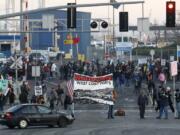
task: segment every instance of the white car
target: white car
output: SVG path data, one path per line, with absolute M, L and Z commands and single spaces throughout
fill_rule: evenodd
M 2 53 L 0 53 L 0 63 L 4 63 L 2 64 L 7 63 L 7 59 L 5 55 Z

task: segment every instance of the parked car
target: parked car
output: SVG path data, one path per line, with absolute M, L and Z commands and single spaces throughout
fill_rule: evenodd
M 50 110 L 47 106 L 36 104 L 19 104 L 21 105 L 17 105 L 10 108 L 1 115 L 0 122 L 1 125 L 5 125 L 10 128 L 15 128 L 16 126 L 22 129 L 26 128 L 29 126 L 37 126 L 46 125 L 50 127 L 57 125 L 60 127 L 65 127 L 69 124 L 72 124 L 74 119 L 66 114 L 66 113 L 54 111 Z

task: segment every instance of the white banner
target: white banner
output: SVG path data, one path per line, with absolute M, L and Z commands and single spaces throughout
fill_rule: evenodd
M 113 83 L 113 78 L 112 74 L 107 75 L 103 76 L 93 77 L 79 74 L 75 73 L 74 76 L 74 90 L 93 90 L 108 89 L 112 89 L 114 88 Z
M 114 105 L 114 102 L 112 101 L 110 101 L 102 99 L 90 97 L 80 97 L 80 99 L 87 99 L 92 100 L 99 103 L 110 105 Z

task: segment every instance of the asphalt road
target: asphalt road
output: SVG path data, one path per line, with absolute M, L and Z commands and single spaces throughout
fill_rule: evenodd
M 39 134 L 46 135 L 171 135 L 180 135 L 180 120 L 174 119 L 174 114 L 169 111 L 169 119 L 167 120 L 161 119 L 163 120 L 157 120 L 155 117 L 159 115 L 154 110 L 150 104 L 147 108 L 146 117 L 143 121 L 139 119 L 139 113 L 137 105 L 136 106 L 137 101 L 136 96 L 133 92 L 133 84 L 129 87 L 124 87 L 119 93 L 119 99 L 116 104 L 116 108 L 121 107 L 125 108 L 126 116 L 124 117 L 120 117 L 116 116 L 115 119 L 107 119 L 107 110 L 108 106 L 100 104 L 76 104 L 75 107 L 76 112 L 75 113 L 76 119 L 73 124 L 65 128 L 60 128 L 56 127 L 52 128 L 49 128 L 45 126 L 41 127 L 29 127 L 26 129 L 19 129 L 17 128 L 12 130 L 4 126 L 0 126 L 0 135 L 41 135 Z M 50 85 L 57 84 L 57 80 L 52 82 L 49 82 L 48 87 L 52 87 Z M 172 86 L 172 82 L 168 82 L 167 86 Z M 177 83 L 177 87 L 179 87 L 180 83 Z
M 60 128 L 56 127 L 52 128 L 45 127 L 30 127 L 26 129 L 23 130 L 19 129 L 15 129 L 11 130 L 3 126 L 0 126 L 0 135 L 40 135 L 38 134 L 47 135 L 171 135 L 169 134 L 175 135 L 179 135 L 180 129 L 180 120 L 175 120 L 172 115 L 173 114 L 170 115 L 169 120 L 159 120 L 155 119 L 156 114 L 154 112 L 148 111 L 146 115 L 146 119 L 142 120 L 139 119 L 138 112 L 135 110 L 131 110 L 133 111 L 128 110 L 125 117 L 115 117 L 115 119 L 106 119 L 107 115 L 105 111 L 87 111 L 77 112 L 76 115 L 76 119 L 74 123 L 66 128 Z

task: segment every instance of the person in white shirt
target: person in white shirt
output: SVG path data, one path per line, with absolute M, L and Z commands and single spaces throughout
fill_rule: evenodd
M 52 77 L 55 77 L 56 75 L 56 71 L 57 67 L 55 63 L 53 63 L 51 67 Z

